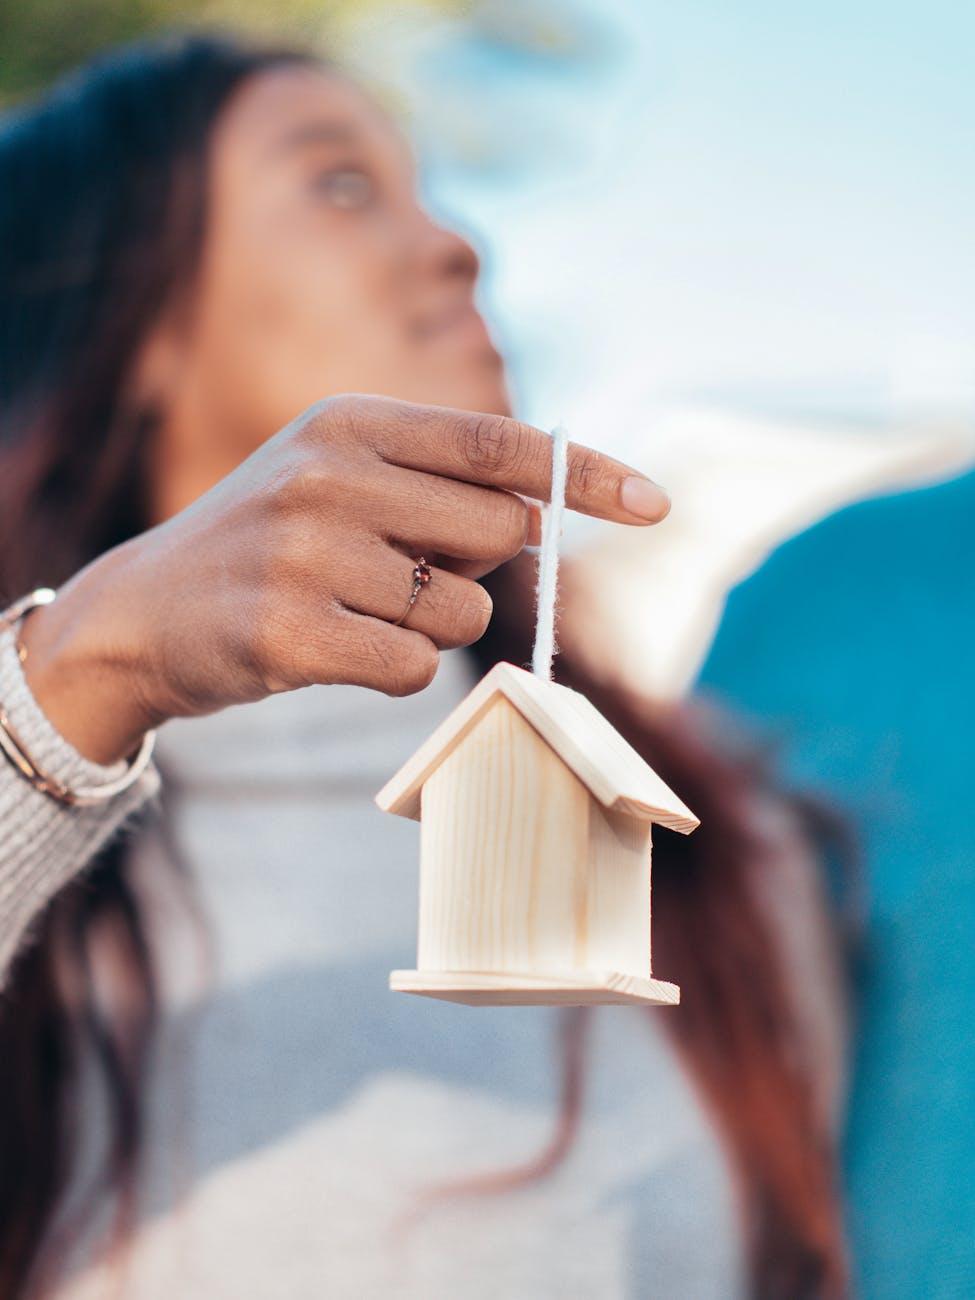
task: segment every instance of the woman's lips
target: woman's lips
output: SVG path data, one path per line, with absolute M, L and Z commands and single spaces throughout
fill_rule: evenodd
M 414 336 L 422 340 L 455 340 L 480 346 L 496 352 L 487 327 L 481 315 L 471 303 L 465 303 L 446 311 L 417 320 L 414 325 Z

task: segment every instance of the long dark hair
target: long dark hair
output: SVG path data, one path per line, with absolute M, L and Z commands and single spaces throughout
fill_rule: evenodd
M 145 455 L 154 413 L 134 407 L 126 385 L 136 349 L 174 294 L 190 291 L 204 235 L 207 146 L 211 127 L 229 95 L 249 76 L 282 62 L 307 60 L 300 52 L 249 49 L 228 38 L 195 35 L 133 45 L 85 66 L 38 103 L 10 116 L 0 132 L 0 604 L 40 583 L 58 585 L 100 553 L 147 528 Z M 759 809 L 772 790 L 763 763 L 741 754 L 726 755 L 686 709 L 665 710 L 594 677 L 576 655 L 561 655 L 559 678 L 583 691 L 702 817 L 702 828 L 689 839 L 663 833 L 655 850 L 655 966 L 683 987 L 683 1006 L 664 1021 L 718 1123 L 739 1180 L 756 1296 L 793 1300 L 846 1293 L 846 1265 L 829 1124 L 814 1094 L 813 1071 L 776 937 L 756 891 L 756 879 L 779 851 L 762 827 Z M 115 840 L 85 872 L 83 888 L 67 887 L 48 908 L 10 973 L 0 1012 L 0 1296 L 13 1299 L 38 1285 L 41 1249 L 77 1152 L 78 1065 L 82 1048 L 93 1050 L 111 1101 L 111 1139 L 98 1192 L 117 1197 L 116 1232 L 123 1238 L 131 1226 L 143 1127 L 141 1101 L 156 1017 L 155 965 L 123 842 Z M 528 659 L 525 566 L 510 565 L 490 577 L 496 612 L 489 633 L 471 650 L 483 668 L 502 658 L 521 664 Z M 579 1108 L 583 1011 L 569 1017 L 562 1122 L 554 1146 L 531 1168 L 537 1176 L 564 1155 Z M 93 957 L 108 947 L 127 978 L 124 1015 L 98 996 Z

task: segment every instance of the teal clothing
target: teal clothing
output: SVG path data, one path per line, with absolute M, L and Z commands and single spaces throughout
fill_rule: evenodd
M 864 1297 L 895 1300 L 975 1298 L 975 472 L 946 484 L 862 503 L 844 510 L 782 546 L 757 574 L 733 592 L 715 645 L 699 680 L 700 690 L 740 710 L 764 735 L 776 738 L 788 780 L 824 793 L 853 817 L 862 839 L 866 897 L 866 953 L 858 972 L 858 1011 L 845 1139 L 844 1170 L 855 1267 Z

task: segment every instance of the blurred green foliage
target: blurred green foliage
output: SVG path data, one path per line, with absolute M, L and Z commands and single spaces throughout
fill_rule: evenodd
M 363 17 L 374 16 L 377 10 L 441 10 L 453 12 L 465 9 L 465 4 L 443 0 L 343 0 L 0 0 L 0 102 L 10 102 L 43 86 L 59 74 L 103 47 L 159 30 L 198 26 L 231 28 L 266 36 L 291 37 L 310 43 L 322 44 L 332 27 L 341 32 Z

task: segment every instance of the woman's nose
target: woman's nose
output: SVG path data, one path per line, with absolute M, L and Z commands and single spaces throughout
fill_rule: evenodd
M 426 231 L 424 242 L 424 260 L 430 270 L 439 276 L 466 280 L 472 283 L 477 279 L 480 269 L 480 258 L 470 241 L 458 232 L 446 226 L 441 225 L 428 216 L 425 216 Z

